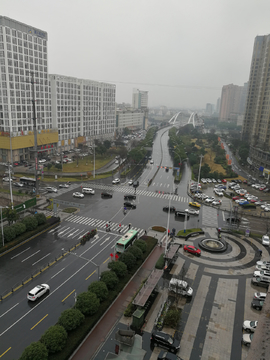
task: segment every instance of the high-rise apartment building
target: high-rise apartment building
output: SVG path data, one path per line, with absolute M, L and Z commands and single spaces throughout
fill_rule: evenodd
M 52 119 L 53 125 L 58 127 L 59 141 L 59 146 L 73 145 L 77 146 L 79 142 L 89 143 L 94 139 L 110 138 L 114 136 L 115 126 L 115 85 L 97 82 L 89 80 L 81 79 L 59 75 L 49 75 L 52 95 Z
M 242 139 L 249 141 L 250 145 L 249 163 L 256 168 L 269 174 L 270 172 L 270 114 L 270 35 L 269 35 L 255 37 L 249 79 L 247 97 L 246 108 L 243 125 L 242 134 Z
M 47 45 L 48 37 L 45 31 L 38 29 L 8 18 L 0 16 L 0 126 L 0 160 L 5 161 L 10 160 L 10 143 L 13 150 L 13 161 L 19 161 L 22 159 L 29 159 L 34 157 L 34 153 L 28 150 L 33 150 L 34 145 L 33 124 L 31 77 L 33 75 L 35 84 L 36 114 L 38 137 L 38 142 L 40 145 L 44 143 L 50 148 L 57 142 L 58 137 L 57 130 L 53 129 L 51 116 L 50 89 L 48 75 Z
M 242 94 L 244 90 L 244 86 L 232 85 L 234 84 L 230 84 L 222 87 L 222 91 L 220 104 L 219 117 L 219 121 L 224 121 L 228 122 L 237 120 L 237 116 L 242 114 L 243 112 L 243 108 L 241 108 L 241 104 L 245 101 Z
M 36 113 L 38 151 L 45 152 L 59 151 L 73 148 L 80 143 L 90 144 L 94 138 L 101 139 L 114 136 L 116 118 L 115 111 L 115 85 L 95 82 L 90 80 L 73 78 L 66 76 L 48 74 L 48 57 L 47 48 L 48 34 L 44 31 L 5 17 L 0 16 L 0 161 L 11 161 L 34 160 L 34 150 L 33 111 L 32 105 L 33 95 L 31 81 L 32 75 L 34 80 L 35 107 Z M 13 159 L 11 159 L 11 152 L 12 148 Z
M 132 99 L 132 106 L 134 109 L 138 109 L 147 108 L 148 106 L 148 91 L 143 91 L 134 88 L 133 90 Z

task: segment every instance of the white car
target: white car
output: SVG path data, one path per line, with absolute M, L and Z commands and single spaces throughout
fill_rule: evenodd
M 248 332 L 254 332 L 258 324 L 258 321 L 251 321 L 248 320 L 244 321 L 242 326 L 243 330 L 247 331 Z
M 260 271 L 270 271 L 270 265 L 256 265 L 256 269 Z
M 270 207 L 265 207 L 264 210 L 265 212 L 269 212 L 270 211 Z
M 82 191 L 83 194 L 89 194 L 94 195 L 95 194 L 95 190 L 91 188 L 83 188 Z
M 201 199 L 204 200 L 209 197 L 208 195 L 204 194 L 202 194 Z
M 243 334 L 242 339 L 242 343 L 247 346 L 250 346 L 252 339 L 254 335 L 255 334 L 251 333 L 245 334 L 247 333 Z
M 239 198 L 241 199 L 236 199 L 235 202 L 237 203 L 242 202 L 247 200 L 243 198 Z
M 199 210 L 187 209 L 185 209 L 185 212 L 189 213 L 187 214 L 195 215 L 199 215 Z
M 205 199 L 205 202 L 210 203 L 214 201 L 216 199 L 213 197 L 209 197 Z
M 133 184 L 133 180 L 129 180 L 128 185 L 132 185 Z
M 113 180 L 112 183 L 113 184 L 119 184 L 121 182 L 119 178 L 117 178 Z
M 201 199 L 202 195 L 203 194 L 197 193 L 193 196 L 200 199 Z
M 212 203 L 212 205 L 221 205 L 222 201 L 220 200 L 214 200 Z
M 205 184 L 207 183 L 206 179 L 201 179 L 201 181 L 204 185 Z
M 212 183 L 212 180 L 209 178 L 206 179 L 208 183 Z
M 57 193 L 58 192 L 57 188 L 53 187 L 46 187 L 45 189 L 49 192 L 53 192 Z
M 270 275 L 270 271 L 264 270 L 255 270 L 253 274 L 253 277 L 260 277 L 265 276 L 269 277 Z
M 223 192 L 222 191 L 218 191 L 216 190 L 215 192 L 217 196 L 223 196 Z
M 9 182 L 9 178 L 8 177 L 4 177 L 2 180 L 5 182 Z M 12 179 L 10 179 L 11 181 L 12 183 Z
M 264 301 L 267 295 L 267 293 L 261 292 L 255 292 L 253 298 L 254 299 L 256 299 Z
M 43 159 L 39 160 L 39 163 L 45 163 L 46 161 L 46 159 Z
M 212 179 L 212 182 L 214 183 L 218 182 L 214 179 Z
M 154 161 L 152 160 L 151 159 L 150 164 L 154 164 Z
M 27 297 L 28 300 L 33 301 L 37 300 L 40 297 L 50 290 L 50 286 L 46 284 L 40 284 L 42 285 L 38 285 L 28 292 Z
M 268 266 L 266 265 L 270 266 L 270 261 L 258 261 L 257 260 L 256 265 L 265 265 Z
M 262 245 L 269 246 L 270 242 L 269 244 L 269 236 L 267 235 L 263 235 L 262 238 Z
M 83 194 L 79 192 L 74 192 L 73 195 L 73 197 L 82 198 L 84 198 L 84 194 Z

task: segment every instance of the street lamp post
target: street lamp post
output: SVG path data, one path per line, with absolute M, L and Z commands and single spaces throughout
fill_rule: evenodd
M 1 205 L 0 209 L 1 207 L 1 224 L 2 238 L 3 248 L 4 246 L 4 239 L 3 224 L 2 211 L 3 207 Z

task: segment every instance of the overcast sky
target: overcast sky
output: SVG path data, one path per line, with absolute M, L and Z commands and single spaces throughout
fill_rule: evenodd
M 49 73 L 107 82 L 116 84 L 116 102 L 131 102 L 133 88 L 149 91 L 149 106 L 163 106 L 183 108 L 205 108 L 206 103 L 216 104 L 216 100 L 221 94 L 222 85 L 230 84 L 243 85 L 248 79 L 254 40 L 257 35 L 265 35 L 270 33 L 270 0 L 75 0 L 53 0 L 37 1 L 15 0 L 1 0 L 1 15 L 8 17 L 48 32 L 48 53 Z

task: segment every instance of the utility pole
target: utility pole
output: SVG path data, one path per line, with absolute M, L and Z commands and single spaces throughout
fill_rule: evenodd
M 36 189 L 35 193 L 37 197 L 39 193 L 38 172 L 38 167 L 39 163 L 38 162 L 37 143 L 37 133 L 36 116 L 35 99 L 34 80 L 34 74 L 32 71 L 31 76 L 32 94 L 32 101 L 33 117 L 33 121 L 34 139 L 34 149 L 35 167 L 35 171 Z

